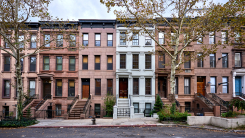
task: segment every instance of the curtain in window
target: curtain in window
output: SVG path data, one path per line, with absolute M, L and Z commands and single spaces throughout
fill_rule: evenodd
M 190 83 L 189 80 L 190 82 L 189 78 L 185 78 L 184 81 L 184 94 L 190 94 Z

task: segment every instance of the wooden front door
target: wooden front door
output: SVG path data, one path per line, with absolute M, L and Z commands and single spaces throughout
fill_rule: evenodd
M 128 78 L 119 78 L 119 98 L 128 98 Z
M 51 93 L 51 83 L 43 83 L 43 98 L 44 98 L 48 99 L 52 97 L 50 97 Z M 47 96 L 47 97 L 46 98 L 46 96 Z
M 167 92 L 166 89 L 167 91 L 166 87 L 167 85 L 166 84 L 167 80 L 166 82 L 166 77 L 158 77 L 158 93 L 160 97 L 168 98 L 167 97 Z
M 89 98 L 89 85 L 82 85 L 82 98 Z
M 202 77 L 198 76 L 197 79 L 197 93 L 199 93 L 203 95 L 204 97 L 205 95 L 205 77 Z

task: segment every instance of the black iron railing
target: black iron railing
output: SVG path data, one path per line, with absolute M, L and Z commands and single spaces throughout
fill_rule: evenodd
M 68 117 L 70 112 L 70 111 L 73 106 L 78 99 L 79 99 L 79 95 L 76 95 L 73 100 L 71 104 L 69 109 L 67 111 Z
M 117 108 L 117 116 L 124 117 L 130 117 L 130 108 Z
M 44 118 L 42 119 L 51 118 L 62 118 L 63 113 L 64 115 L 64 110 L 40 110 L 39 109 L 40 113 L 34 117 L 39 118 Z
M 196 97 L 199 97 L 208 107 L 213 108 L 213 106 L 214 106 L 212 102 L 211 102 L 205 97 L 200 93 L 196 93 Z
M 86 113 L 86 108 L 91 98 L 91 96 L 90 94 L 83 109 L 83 113 Z
M 37 98 L 37 94 L 33 94 L 35 95 L 29 97 L 29 98 L 26 97 L 24 102 L 23 102 L 22 106 L 23 110 L 28 104 L 32 102 L 32 100 Z
M 223 106 L 227 108 L 228 108 L 229 102 L 225 101 L 218 96 L 214 93 L 210 93 L 208 94 L 212 96 L 211 97 L 215 100 L 217 101 L 215 102 L 217 102 Z
M 36 112 L 46 100 L 51 98 L 51 95 L 47 95 L 35 106 Z

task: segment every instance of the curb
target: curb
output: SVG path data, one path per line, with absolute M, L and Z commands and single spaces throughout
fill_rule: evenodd
M 148 125 L 93 125 L 77 126 L 28 126 L 28 128 L 95 128 L 110 127 L 119 127 L 117 128 L 122 127 L 155 127 L 159 126 L 155 124 L 150 124 Z

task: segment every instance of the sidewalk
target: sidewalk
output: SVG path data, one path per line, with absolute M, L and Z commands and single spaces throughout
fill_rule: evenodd
M 71 120 L 67 120 L 59 119 L 61 120 L 55 119 L 38 119 L 39 123 L 28 127 L 34 128 L 38 128 L 42 127 L 42 128 L 61 127 L 138 127 L 149 126 L 153 126 L 164 125 L 161 123 L 159 123 L 157 119 L 153 118 L 145 117 L 147 118 L 137 118 L 131 119 L 127 118 L 115 119 L 102 119 L 100 118 L 96 119 L 96 125 L 92 125 L 92 119 L 83 119 Z

